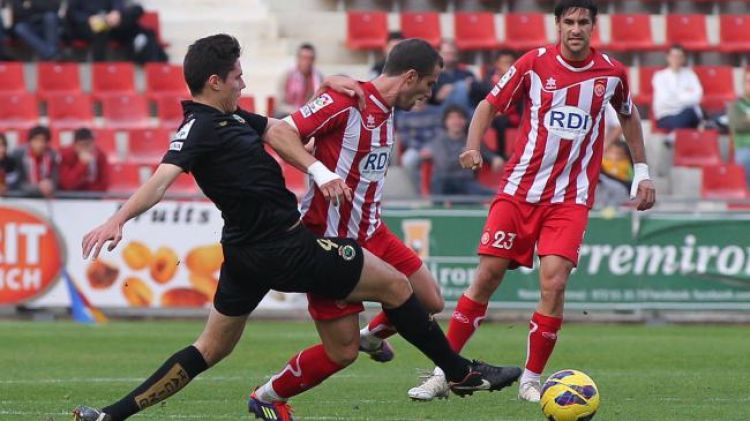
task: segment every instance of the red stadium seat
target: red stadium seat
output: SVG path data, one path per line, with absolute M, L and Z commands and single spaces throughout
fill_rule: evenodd
M 687 50 L 701 51 L 710 49 L 711 48 L 708 42 L 707 28 L 706 23 L 706 16 L 702 14 L 671 14 L 666 16 L 666 39 L 668 44 L 680 44 Z
M 163 47 L 169 46 L 169 43 L 165 42 L 162 38 L 160 28 L 160 23 L 159 16 L 158 12 L 154 11 L 144 11 L 144 12 L 139 21 L 139 24 L 144 28 L 154 31 L 157 40 L 159 44 Z
M 52 95 L 71 94 L 76 94 L 81 93 L 79 69 L 79 65 L 75 63 L 41 62 L 37 64 L 38 79 L 38 86 L 37 93 L 40 99 L 45 99 Z
M 750 52 L 750 39 L 747 34 L 750 34 L 750 16 L 746 15 L 720 15 L 719 20 L 719 49 L 723 52 L 729 53 L 746 52 Z
M 400 19 L 401 30 L 405 38 L 420 38 L 428 42 L 432 45 L 437 48 L 442 39 L 439 13 L 435 12 L 401 12 Z
M 736 99 L 736 95 L 734 91 L 733 76 L 733 68 L 730 66 L 695 66 L 694 70 L 698 77 L 703 88 L 703 98 L 701 102 L 701 106 L 710 112 L 719 112 L 726 109 L 726 104 Z
M 102 112 L 105 122 L 106 127 L 122 129 L 133 128 L 142 128 L 150 126 L 148 104 L 146 98 L 140 95 L 130 93 L 117 96 L 112 96 L 103 98 L 102 103 Z
M 282 168 L 283 175 L 285 180 L 287 189 L 293 192 L 297 197 L 301 197 L 306 192 L 308 176 L 304 173 L 286 162 L 281 162 L 280 164 Z
M 147 84 L 147 93 L 150 98 L 155 100 L 160 97 L 164 96 L 189 97 L 189 91 L 184 81 L 183 70 L 182 66 L 163 63 L 148 63 L 144 66 L 145 70 Z
M 506 35 L 502 46 L 513 50 L 525 52 L 545 45 L 549 43 L 546 33 L 545 20 L 545 15 L 542 13 L 533 13 L 513 12 L 505 14 L 505 27 Z
M 722 165 L 708 166 L 703 168 L 702 181 L 702 197 L 709 199 L 744 199 L 748 197 L 745 168 L 740 165 L 734 164 L 724 164 Z
M 0 62 L 0 94 L 19 94 L 27 92 L 23 67 L 23 63 L 19 62 Z
M 159 126 L 166 129 L 175 130 L 179 127 L 184 117 L 181 103 L 182 99 L 171 96 L 165 96 L 157 99 L 156 101 L 157 117 L 159 121 Z
M 255 98 L 252 96 L 242 96 L 239 100 L 239 104 L 238 102 L 239 107 L 246 111 L 253 113 L 255 113 Z
M 18 94 L 6 94 L 0 95 L 0 129 L 11 128 L 24 130 L 30 128 L 38 124 L 39 120 L 39 116 L 36 98 L 33 94 L 22 93 Z
M 121 163 L 110 166 L 110 184 L 109 191 L 114 192 L 131 192 L 135 190 L 150 177 L 154 169 L 150 166 L 133 163 Z
M 488 12 L 454 12 L 455 44 L 459 50 L 481 50 L 496 49 L 500 47 L 500 43 L 497 38 L 495 26 L 494 15 Z
M 109 96 L 116 96 L 124 94 L 133 94 L 135 91 L 134 81 L 135 75 L 135 71 L 133 63 L 125 62 L 113 62 L 109 63 L 94 63 L 92 66 L 92 92 L 95 98 L 100 99 Z
M 61 94 L 48 97 L 47 102 L 47 115 L 50 121 L 50 125 L 59 128 L 67 128 L 76 129 L 82 127 L 88 127 L 92 126 L 94 117 L 93 106 L 90 96 L 86 94 L 79 93 L 77 94 Z
M 422 196 L 429 196 L 431 192 L 431 184 L 433 169 L 433 160 L 423 160 L 420 165 L 420 192 Z
M 154 164 L 158 163 L 167 151 L 170 140 L 170 131 L 162 128 L 149 128 L 145 129 L 133 129 L 128 131 L 128 149 L 127 162 L 149 163 Z
M 590 43 L 591 47 L 592 47 L 598 50 L 606 49 L 606 47 L 601 39 L 600 28 L 597 24 L 594 28 L 591 38 Z
M 718 165 L 722 163 L 719 145 L 719 133 L 715 130 L 707 130 L 703 131 L 691 129 L 678 129 L 674 131 L 675 136 L 674 151 L 674 166 L 701 166 Z
M 272 96 L 268 96 L 266 102 L 266 115 L 269 116 L 274 116 L 275 114 L 275 97 Z
M 384 12 L 370 11 L 347 11 L 347 47 L 351 49 L 361 50 L 362 49 L 381 49 L 386 45 L 388 29 L 387 26 L 387 14 Z
M 638 89 L 638 95 L 634 97 L 634 102 L 639 105 L 648 106 L 652 106 L 653 96 L 653 88 L 652 81 L 654 73 L 662 69 L 664 67 L 654 66 L 640 66 L 638 69 L 639 80 Z
M 610 42 L 607 48 L 613 51 L 643 51 L 652 50 L 656 47 L 653 40 L 651 28 L 651 19 L 649 14 L 614 14 L 610 16 L 611 26 L 611 35 Z

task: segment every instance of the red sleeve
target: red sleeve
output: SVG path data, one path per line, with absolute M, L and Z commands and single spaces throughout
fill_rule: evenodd
M 522 98 L 528 88 L 526 81 L 527 79 L 526 74 L 532 68 L 535 58 L 538 54 L 537 50 L 532 50 L 524 55 L 512 65 L 506 73 L 502 77 L 487 96 L 486 100 L 490 103 L 501 113 L 506 113 L 514 103 Z
M 629 85 L 627 69 L 621 64 L 617 62 L 619 73 L 619 77 L 620 81 L 615 89 L 615 92 L 610 102 L 614 109 L 619 113 L 625 115 L 630 115 L 632 112 L 632 100 Z
M 97 158 L 97 178 L 94 182 L 90 184 L 89 189 L 91 191 L 100 191 L 102 192 L 107 190 L 109 185 L 110 179 L 109 165 L 107 161 L 106 155 L 101 151 L 97 149 L 96 160 Z
M 61 190 L 80 190 L 85 182 L 87 169 L 86 165 L 79 162 L 75 153 L 71 148 L 66 148 L 61 151 L 61 160 L 59 168 L 59 182 Z
M 353 107 L 357 107 L 356 99 L 351 98 L 328 89 L 327 91 L 315 98 L 288 117 L 294 123 L 303 139 L 322 134 L 342 124 L 346 124 L 348 117 L 348 110 Z

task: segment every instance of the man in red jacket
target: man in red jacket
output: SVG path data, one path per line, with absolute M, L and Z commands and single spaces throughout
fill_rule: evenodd
M 106 191 L 109 184 L 109 169 L 106 155 L 95 145 L 94 136 L 91 130 L 87 128 L 81 128 L 75 131 L 73 145 L 61 149 L 60 178 L 60 186 L 62 190 L 75 191 Z

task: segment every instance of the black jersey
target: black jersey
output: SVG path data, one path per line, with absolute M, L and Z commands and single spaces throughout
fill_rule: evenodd
M 179 130 L 172 140 L 162 162 L 176 165 L 191 173 L 204 193 L 220 210 L 225 223 L 222 235 L 222 244 L 243 244 L 269 240 L 286 231 L 300 219 L 296 198 L 286 187 L 280 166 L 265 150 L 262 137 L 269 121 L 266 117 L 239 110 L 234 113 L 224 113 L 212 107 L 190 101 L 183 101 L 183 108 L 185 116 Z

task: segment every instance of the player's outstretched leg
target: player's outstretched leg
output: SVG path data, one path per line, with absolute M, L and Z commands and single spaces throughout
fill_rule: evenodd
M 524 371 L 520 381 L 518 395 L 519 399 L 532 402 L 539 402 L 541 394 L 541 375 L 554 349 L 557 339 L 557 334 L 562 324 L 565 286 L 573 265 L 569 260 L 555 255 L 548 255 L 541 258 L 540 272 L 541 300 L 530 321 L 527 347 L 528 353 Z
M 520 376 L 521 370 L 516 367 L 496 367 L 480 362 L 467 360 L 452 350 L 440 327 L 425 310 L 413 292 L 406 278 L 394 269 L 364 249 L 366 259 L 361 279 L 351 294 L 347 297 L 347 301 L 378 301 L 382 303 L 385 313 L 400 335 L 417 348 L 443 370 L 451 388 L 457 394 L 464 395 L 483 390 L 487 391 L 498 390 L 511 384 Z
M 489 299 L 498 287 L 507 268 L 509 261 L 500 257 L 482 255 L 473 283 L 465 293 L 460 298 L 450 320 L 447 335 L 447 339 L 453 351 L 460 352 L 478 328 L 485 317 Z M 427 401 L 437 398 L 446 398 L 449 388 L 443 371 L 437 366 L 431 375 L 427 376 L 421 384 L 409 390 L 408 395 L 412 400 Z
M 166 399 L 179 391 L 198 375 L 230 353 L 242 335 L 247 315 L 235 317 L 224 316 L 216 310 L 212 309 L 205 328 L 198 340 L 192 345 L 175 353 L 169 358 L 144 382 L 119 401 L 101 409 L 85 406 L 80 406 L 73 410 L 73 420 L 78 421 L 119 421 L 124 420 L 142 410 Z
M 436 281 L 428 269 L 410 249 L 399 253 L 408 257 L 400 260 L 396 258 L 392 259 L 397 270 L 407 275 L 414 292 L 426 310 L 431 314 L 440 313 L 444 307 L 444 301 Z M 367 353 L 374 360 L 378 362 L 387 362 L 393 359 L 395 355 L 393 348 L 385 339 L 397 333 L 384 311 L 380 311 L 360 332 L 360 351 Z M 400 241 L 390 248 L 398 251 L 407 248 Z M 406 260 L 403 264 L 399 264 L 402 260 Z M 412 260 L 416 262 L 416 265 L 412 264 Z

